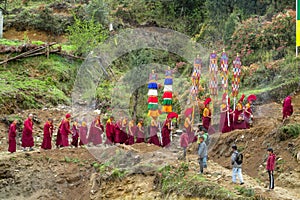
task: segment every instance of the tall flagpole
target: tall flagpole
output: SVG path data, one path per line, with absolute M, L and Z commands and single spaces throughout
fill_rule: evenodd
M 300 43 L 300 30 L 297 29 L 300 29 L 298 22 L 298 20 L 300 24 L 300 17 L 298 13 L 299 12 L 300 12 L 298 8 L 299 3 L 298 1 L 300 0 L 296 0 L 296 57 L 298 57 L 298 46 Z

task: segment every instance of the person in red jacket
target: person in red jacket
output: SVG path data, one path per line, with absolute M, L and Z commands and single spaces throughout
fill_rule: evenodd
M 24 122 L 24 126 L 22 134 L 22 143 L 23 151 L 26 151 L 26 147 L 29 147 L 29 150 L 32 151 L 33 151 L 34 142 L 33 135 L 33 115 L 31 114 L 29 114 L 27 119 Z
M 51 142 L 53 131 L 53 121 L 50 117 L 47 122 L 44 125 L 44 131 L 43 129 L 44 134 L 43 141 L 41 147 L 41 148 L 46 150 L 47 149 L 51 149 L 52 147 Z
M 72 133 L 70 129 L 70 123 L 71 115 L 68 113 L 65 118 L 62 122 L 60 127 L 60 131 L 61 135 L 62 146 L 65 147 L 69 146 L 68 135 Z
M 9 145 L 8 150 L 10 153 L 16 152 L 16 128 L 17 120 L 15 119 L 12 123 L 9 128 L 8 141 Z
M 276 156 L 273 152 L 273 149 L 272 148 L 268 148 L 267 151 L 268 152 L 268 156 L 266 168 L 268 172 L 269 178 L 269 189 L 274 189 L 274 170 L 276 158 Z

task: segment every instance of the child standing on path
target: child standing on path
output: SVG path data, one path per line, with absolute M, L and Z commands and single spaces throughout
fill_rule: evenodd
M 267 150 L 268 154 L 268 156 L 266 168 L 268 172 L 269 178 L 269 189 L 272 190 L 274 189 L 274 170 L 276 158 L 276 156 L 273 152 L 273 149 L 272 148 L 268 148 Z

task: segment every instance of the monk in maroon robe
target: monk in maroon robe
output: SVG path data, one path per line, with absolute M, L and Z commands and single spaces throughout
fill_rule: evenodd
M 62 140 L 60 131 L 63 120 L 64 119 L 62 119 L 58 127 L 56 138 L 56 147 L 59 148 L 62 146 Z
M 121 123 L 122 125 L 122 121 L 121 119 L 117 121 L 115 125 L 115 133 L 114 142 L 116 143 L 120 143 L 121 141 L 121 125 L 122 127 Z
M 53 131 L 53 121 L 50 117 L 47 122 L 44 124 L 44 128 L 43 130 L 44 134 L 43 141 L 41 147 L 43 149 L 48 150 L 46 149 L 51 149 L 52 147 L 51 143 Z
M 61 136 L 62 142 L 62 146 L 65 147 L 69 146 L 68 135 L 72 133 L 70 129 L 70 123 L 71 115 L 68 113 L 63 121 L 62 121 L 60 129 Z
M 143 125 L 143 119 L 140 119 L 138 125 L 137 124 L 136 139 L 136 143 L 141 143 L 145 142 L 144 128 Z
M 285 98 L 283 102 L 283 107 L 282 112 L 283 116 L 283 120 L 287 118 L 293 114 L 293 111 L 292 98 L 293 97 L 289 96 Z
M 120 144 L 125 144 L 128 138 L 127 131 L 127 120 L 125 117 L 122 121 L 121 126 L 120 142 Z
M 11 153 L 16 152 L 16 130 L 17 130 L 16 128 L 17 120 L 14 120 L 10 126 L 9 129 L 8 138 L 8 142 L 9 146 L 8 147 L 8 151 Z
M 78 147 L 79 129 L 78 126 L 78 122 L 76 121 L 73 122 L 72 131 L 72 140 L 71 144 L 75 147 Z
M 114 119 L 115 118 L 111 116 L 108 120 L 106 124 L 106 136 L 107 138 L 105 144 L 110 144 L 110 145 L 115 143 L 114 139 L 115 135 L 115 124 L 113 123 Z
M 128 129 L 128 138 L 126 142 L 126 145 L 130 145 L 134 144 L 134 137 L 136 134 L 136 127 L 134 123 L 134 120 L 132 120 L 129 122 Z
M 171 125 L 171 119 L 167 118 L 164 123 L 162 130 L 162 147 L 167 147 L 170 145 L 171 139 L 170 141 Z
M 238 129 L 246 129 L 247 127 L 244 116 L 244 110 L 242 104 L 239 102 L 237 105 L 235 110 L 233 114 L 233 126 L 235 130 Z
M 87 143 L 87 138 L 88 128 L 85 121 L 83 121 L 79 129 L 79 134 L 80 140 L 79 145 L 82 146 L 87 144 L 88 142 Z
M 92 145 L 97 145 L 102 144 L 102 135 L 104 131 L 104 127 L 101 123 L 101 118 L 99 114 L 91 124 L 89 134 L 88 140 L 89 144 L 91 142 L 94 144 Z
M 148 143 L 153 144 L 159 146 L 160 146 L 160 142 L 157 134 L 159 131 L 158 123 L 157 118 L 158 117 L 152 117 L 150 129 L 150 137 Z
M 229 110 L 229 106 L 227 108 L 227 100 L 226 102 L 227 95 L 228 94 L 224 93 L 222 99 L 222 103 L 220 107 L 220 119 L 219 128 L 220 132 L 224 133 L 229 132 L 232 130 L 231 126 L 233 125 L 230 122 Z M 230 105 L 229 101 L 228 103 L 228 105 Z M 229 100 L 229 98 L 227 99 Z
M 33 149 L 34 144 L 33 133 L 33 115 L 31 114 L 30 113 L 28 117 L 24 122 L 24 126 L 22 134 L 22 146 L 24 151 L 26 151 L 26 147 L 29 147 L 29 150 L 32 151 Z

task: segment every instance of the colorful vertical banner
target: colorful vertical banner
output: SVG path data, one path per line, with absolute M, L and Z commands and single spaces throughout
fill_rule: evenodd
M 241 72 L 241 61 L 239 55 L 238 53 L 234 61 L 233 62 L 233 75 L 232 79 L 233 77 L 232 84 L 232 95 L 234 98 L 234 109 L 235 111 L 236 101 L 236 97 L 237 97 L 239 92 L 239 88 Z
M 159 116 L 158 105 L 158 91 L 157 93 L 158 86 L 157 79 L 158 81 L 158 76 L 153 69 L 151 74 L 150 72 L 149 78 L 148 89 L 148 111 L 149 109 L 148 115 L 152 117 L 156 117 Z
M 300 4 L 300 0 L 296 0 L 296 47 L 300 46 L 300 8 L 299 10 Z
M 164 90 L 163 97 L 163 103 L 162 112 L 168 113 L 172 112 L 172 95 L 173 87 L 172 89 L 173 82 L 173 78 L 172 76 L 173 72 L 169 66 L 168 68 L 165 72 Z

